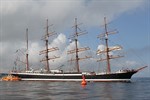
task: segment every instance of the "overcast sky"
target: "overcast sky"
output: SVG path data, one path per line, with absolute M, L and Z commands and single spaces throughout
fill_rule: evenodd
M 146 65 L 150 65 L 149 61 L 150 59 L 150 28 L 149 30 L 150 22 L 150 0 L 88 0 L 1 0 L 0 3 L 0 65 L 0 72 L 7 71 L 11 70 L 14 65 L 14 63 L 16 56 L 20 56 L 24 59 L 21 53 L 17 55 L 15 52 L 19 49 L 24 50 L 26 46 L 25 42 L 25 38 L 26 28 L 30 29 L 29 30 L 29 61 L 31 66 L 36 66 L 37 69 L 44 65 L 39 63 L 42 56 L 39 56 L 39 51 L 44 49 L 44 42 L 41 41 L 41 37 L 45 34 L 46 19 L 48 19 L 50 24 L 54 24 L 53 25 L 50 30 L 56 31 L 59 35 L 55 36 L 49 45 L 52 46 L 56 46 L 60 48 L 60 51 L 54 52 L 53 54 L 61 56 L 60 59 L 54 61 L 50 61 L 50 65 L 56 68 L 62 65 L 66 65 L 68 69 L 69 64 L 66 64 L 68 57 L 66 54 L 67 50 L 74 47 L 73 43 L 69 44 L 68 36 L 75 31 L 72 27 L 74 23 L 74 18 L 78 18 L 79 23 L 84 23 L 81 25 L 81 29 L 85 30 L 89 33 L 85 37 L 85 39 L 83 35 L 80 39 L 79 44 L 81 46 L 89 46 L 91 49 L 90 54 L 94 54 L 94 51 L 96 51 L 100 42 L 97 38 L 97 35 L 101 32 L 103 32 L 101 27 L 104 23 L 103 19 L 106 17 L 110 23 L 111 29 L 117 28 L 120 32 L 115 35 L 113 35 L 111 39 L 115 39 L 115 43 L 118 44 L 123 45 L 125 49 L 124 51 L 127 56 L 118 63 L 117 61 L 112 63 L 112 69 L 122 69 L 119 67 L 126 67 L 121 65 L 127 65 L 127 67 L 132 68 L 137 68 Z M 81 62 L 82 70 L 89 69 L 96 70 L 100 68 L 96 67 L 99 65 L 92 59 Z M 134 76 L 150 76 L 150 68 L 147 68 Z M 134 52 L 136 56 L 130 57 Z M 113 66 L 118 66 L 117 68 L 113 68 Z M 54 56 L 51 53 L 50 56 Z

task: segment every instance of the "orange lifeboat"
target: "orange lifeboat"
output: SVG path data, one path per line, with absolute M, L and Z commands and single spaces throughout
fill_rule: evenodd
M 10 75 L 8 75 L 1 78 L 3 79 L 0 80 L 5 81 L 20 81 L 22 79 L 16 76 Z

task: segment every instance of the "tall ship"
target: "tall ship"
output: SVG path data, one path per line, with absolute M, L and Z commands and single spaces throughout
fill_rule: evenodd
M 21 71 L 13 70 L 10 74 L 17 77 L 21 78 L 21 80 L 34 80 L 39 81 L 37 80 L 48 81 L 60 81 L 64 82 L 69 81 L 82 81 L 82 76 L 84 76 L 86 81 L 99 82 L 126 82 L 130 81 L 132 76 L 139 71 L 147 67 L 148 66 L 141 67 L 137 69 L 122 69 L 118 71 L 114 72 L 111 71 L 111 64 L 110 60 L 116 59 L 124 56 L 116 55 L 118 56 L 110 55 L 110 52 L 117 50 L 121 50 L 123 48 L 120 46 L 109 47 L 109 41 L 108 39 L 110 34 L 112 34 L 116 32 L 114 31 L 108 31 L 107 27 L 106 16 L 104 19 L 105 24 L 104 25 L 105 31 L 104 33 L 99 35 L 98 38 L 99 38 L 105 42 L 105 47 L 103 50 L 99 49 L 97 50 L 96 54 L 99 55 L 103 55 L 103 58 L 98 59 L 97 62 L 106 62 L 106 71 L 102 72 L 97 72 L 91 71 L 93 72 L 84 72 L 80 70 L 80 60 L 89 59 L 92 57 L 90 56 L 80 57 L 79 52 L 83 52 L 90 49 L 89 47 L 81 48 L 79 48 L 78 41 L 78 37 L 85 34 L 85 32 L 79 32 L 80 30 L 79 25 L 77 22 L 77 18 L 75 18 L 75 24 L 73 27 L 75 30 L 74 34 L 70 37 L 73 41 L 74 44 L 75 42 L 75 48 L 71 50 L 68 50 L 67 53 L 69 55 L 74 55 L 74 58 L 72 58 L 69 60 L 67 61 L 72 62 L 74 62 L 75 66 L 76 67 L 74 71 L 53 70 L 52 69 L 52 65 L 50 68 L 49 60 L 59 59 L 59 56 L 57 56 L 49 57 L 49 53 L 51 53 L 54 51 L 59 50 L 59 48 L 57 47 L 53 47 L 49 48 L 49 37 L 55 35 L 55 32 L 49 32 L 49 24 L 47 19 L 46 28 L 46 33 L 42 39 L 43 40 L 45 41 L 45 50 L 40 51 L 40 55 L 44 55 L 44 58 L 40 61 L 44 63 L 45 63 L 45 68 L 42 70 L 36 71 L 32 69 L 32 71 L 29 67 L 29 66 L 28 55 L 29 57 L 28 50 L 28 30 L 26 30 L 26 35 L 27 39 L 26 44 L 27 42 L 27 48 L 26 46 L 27 51 L 25 55 L 26 55 L 26 60 L 25 65 L 26 63 L 26 67 L 25 71 Z

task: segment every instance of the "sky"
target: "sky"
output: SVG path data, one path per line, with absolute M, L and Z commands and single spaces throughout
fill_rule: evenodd
M 103 45 L 97 37 L 99 34 L 105 32 L 103 27 L 104 23 L 104 17 L 108 18 L 107 19 L 108 25 L 108 30 L 117 29 L 117 34 L 110 35 L 109 45 L 113 46 L 116 44 L 123 46 L 123 54 L 126 56 L 120 60 L 117 59 L 110 62 L 112 63 L 111 67 L 113 71 L 118 70 L 122 68 L 129 68 L 129 69 L 142 67 L 145 66 L 150 66 L 150 9 L 150 0 L 88 0 L 0 0 L 0 72 L 7 72 L 13 68 L 15 59 L 19 56 L 19 60 L 25 60 L 23 55 L 21 51 L 25 51 L 26 43 L 25 37 L 27 27 L 29 30 L 29 58 L 30 66 L 34 68 L 40 68 L 45 65 L 39 61 L 44 57 L 39 55 L 39 51 L 44 50 L 44 42 L 40 39 L 45 33 L 46 18 L 48 19 L 50 24 L 54 24 L 48 31 L 54 31 L 59 34 L 51 38 L 49 45 L 51 47 L 57 46 L 60 50 L 49 54 L 49 56 L 59 55 L 61 57 L 56 60 L 50 61 L 50 66 L 54 68 L 58 68 L 63 65 L 63 69 L 67 69 L 71 70 L 73 64 L 68 63 L 68 59 L 72 56 L 67 56 L 66 52 L 74 48 L 74 42 L 69 42 L 69 36 L 74 33 L 74 29 L 72 27 L 74 24 L 74 19 L 77 18 L 79 23 L 83 24 L 79 26 L 81 30 L 85 30 L 89 33 L 80 37 L 79 38 L 79 47 L 86 46 L 91 47 L 90 51 L 81 53 L 78 56 L 91 55 L 96 58 L 85 60 L 80 62 L 80 66 L 81 70 L 89 71 L 90 70 L 96 71 L 105 69 L 105 62 L 97 63 L 95 59 L 97 59 L 96 52 L 99 45 Z M 134 77 L 150 77 L 150 67 L 147 68 L 134 75 Z M 15 53 L 17 49 L 21 50 L 19 53 Z M 113 51 L 112 54 L 116 54 Z M 20 66 L 24 66 L 22 63 Z

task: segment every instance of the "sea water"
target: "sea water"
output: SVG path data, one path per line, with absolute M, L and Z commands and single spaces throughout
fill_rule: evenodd
M 88 82 L 86 86 L 82 86 L 81 87 L 80 82 L 58 82 L 40 81 L 26 81 L 8 82 L 0 81 L 0 100 L 150 100 L 150 78 L 132 78 L 132 81 L 130 82 Z

